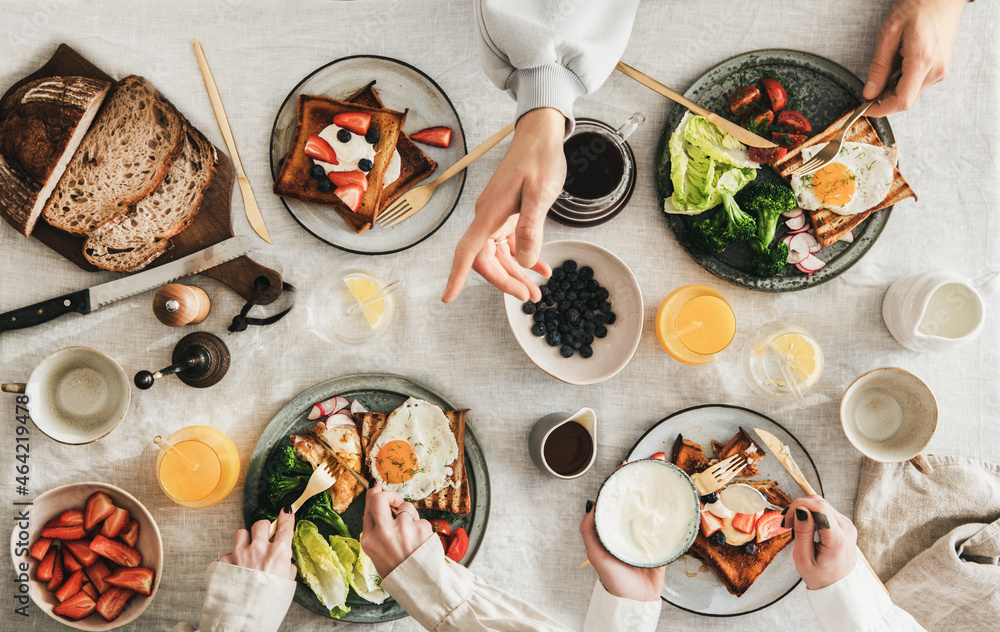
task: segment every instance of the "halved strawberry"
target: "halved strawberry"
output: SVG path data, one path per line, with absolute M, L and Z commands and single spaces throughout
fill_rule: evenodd
M 36 568 L 35 577 L 39 582 L 49 582 L 53 577 L 55 560 L 59 549 L 50 547 Z
M 664 452 L 658 452 L 653 454 L 650 458 L 659 460 L 664 461 L 666 460 L 666 456 Z
M 83 570 L 78 570 L 70 575 L 68 579 L 64 583 L 55 593 L 56 598 L 61 602 L 78 593 L 82 588 L 86 580 L 86 576 Z
M 93 583 L 87 582 L 82 586 L 81 591 L 85 593 L 95 601 L 99 598 L 100 594 L 95 587 Z
M 55 592 L 63 583 L 65 579 L 65 573 L 61 552 L 57 550 L 52 570 L 52 577 L 48 582 L 46 587 L 51 592 Z
M 84 540 L 69 540 L 62 543 L 64 549 L 69 551 L 83 566 L 90 566 L 99 560 L 98 555 L 89 548 L 89 543 Z
M 758 519 L 756 527 L 757 531 L 757 543 L 763 542 L 783 533 L 791 531 L 793 529 L 782 527 L 783 517 L 781 511 L 767 511 Z
M 51 520 L 44 525 L 45 528 L 75 526 L 84 525 L 84 514 L 82 509 L 72 509 L 64 512 L 57 517 Z
M 155 572 L 147 567 L 123 568 L 116 569 L 104 579 L 110 585 L 133 590 L 144 595 L 150 595 Z
M 349 207 L 351 211 L 356 212 L 360 206 L 364 193 L 359 185 L 347 185 L 338 187 L 334 193 Z
M 82 569 L 84 567 L 64 546 L 62 550 L 62 555 L 64 566 L 67 572 L 72 573 Z
M 737 513 L 734 517 L 732 522 L 733 528 L 743 533 L 748 534 L 753 532 L 756 520 L 756 514 Z
M 140 526 L 138 520 L 132 519 L 127 530 L 124 531 L 119 534 L 119 538 L 131 547 L 135 547 L 139 537 L 139 532 Z
M 83 538 L 86 534 L 85 528 L 80 524 L 75 526 L 60 526 L 43 528 L 41 535 L 43 537 L 62 540 L 73 540 Z
M 325 163 L 335 165 L 339 164 L 336 153 L 330 144 L 322 138 L 316 135 L 313 135 L 308 138 L 304 151 L 307 156 Z
M 96 604 L 94 600 L 84 592 L 80 591 L 55 606 L 52 610 L 53 613 L 74 620 L 78 620 L 83 619 L 91 615 L 96 609 Z
M 96 604 L 96 611 L 107 621 L 113 621 L 121 615 L 128 602 L 135 593 L 128 589 L 117 587 L 111 587 L 101 595 Z
M 773 141 L 780 146 L 791 149 L 797 147 L 806 141 L 808 137 L 803 134 L 796 134 L 776 131 L 771 133 Z
M 85 511 L 84 527 L 88 532 L 99 523 L 112 514 L 116 508 L 109 496 L 103 492 L 98 491 L 91 495 L 87 501 Z
M 115 512 L 105 520 L 100 533 L 104 536 L 110 538 L 114 538 L 125 528 L 129 525 L 129 516 L 128 511 L 122 508 L 116 508 Z
M 104 593 L 110 587 L 107 583 L 104 578 L 108 576 L 111 572 L 103 560 L 98 560 L 92 565 L 85 568 L 85 571 L 99 593 Z
M 713 514 L 709 511 L 701 511 L 701 527 L 702 533 L 706 538 L 723 528 L 724 523 L 723 519 Z
M 767 93 L 774 112 L 780 112 L 787 104 L 788 100 L 786 91 L 777 80 L 770 78 L 763 78 L 761 82 Z
M 346 129 L 351 132 L 363 136 L 367 134 L 371 120 L 371 114 L 363 112 L 348 112 L 335 115 L 333 119 L 334 125 Z
M 442 126 L 438 126 L 422 130 L 410 135 L 411 140 L 437 147 L 447 148 L 450 144 L 451 132 L 450 128 Z
M 328 176 L 330 181 L 337 187 L 349 185 L 356 185 L 361 187 L 362 192 L 366 192 L 368 188 L 368 182 L 367 175 L 358 169 L 357 171 L 349 171 L 343 172 L 331 171 Z
M 138 566 L 142 560 L 141 554 L 135 549 L 125 543 L 109 539 L 101 535 L 96 535 L 90 544 L 90 550 L 104 557 L 121 566 L 132 567 Z
M 53 541 L 51 538 L 40 537 L 31 548 L 29 555 L 34 559 L 40 561 L 44 559 Z

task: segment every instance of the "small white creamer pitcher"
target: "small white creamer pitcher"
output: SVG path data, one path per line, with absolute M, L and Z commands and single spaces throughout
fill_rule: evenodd
M 1000 271 L 987 274 L 979 279 L 973 280 L 953 270 L 940 269 L 902 277 L 891 285 L 884 298 L 882 312 L 885 323 L 892 336 L 904 347 L 913 351 L 947 351 L 975 339 L 982 330 L 986 314 L 985 299 L 1000 290 Z

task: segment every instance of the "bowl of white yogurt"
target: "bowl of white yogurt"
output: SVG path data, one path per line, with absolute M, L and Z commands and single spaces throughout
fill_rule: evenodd
M 613 556 L 631 566 L 647 568 L 661 567 L 674 561 L 688 550 L 697 535 L 700 521 L 700 502 L 697 490 L 689 476 L 673 464 L 656 459 L 646 459 L 624 464 L 607 478 L 599 491 L 595 506 L 595 526 L 600 541 Z

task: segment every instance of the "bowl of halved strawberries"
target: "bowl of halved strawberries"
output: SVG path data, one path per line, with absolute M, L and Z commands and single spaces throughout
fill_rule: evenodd
M 114 629 L 133 621 L 147 608 L 157 589 L 163 564 L 162 540 L 155 522 L 145 507 L 129 493 L 115 486 L 96 482 L 86 482 L 61 486 L 43 493 L 34 500 L 26 517 L 16 522 L 11 539 L 11 549 L 15 572 L 19 585 L 24 586 L 37 607 L 65 625 L 79 630 L 98 631 Z

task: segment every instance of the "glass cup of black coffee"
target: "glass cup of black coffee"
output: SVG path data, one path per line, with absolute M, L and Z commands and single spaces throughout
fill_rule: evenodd
M 635 166 L 631 151 L 626 150 L 625 141 L 645 119 L 644 115 L 637 112 L 616 130 L 604 122 L 592 119 L 578 119 L 572 134 L 564 141 L 564 150 L 567 166 L 567 174 L 563 189 L 556 201 L 555 205 L 579 214 L 604 212 L 620 201 L 627 194 L 628 184 Z

